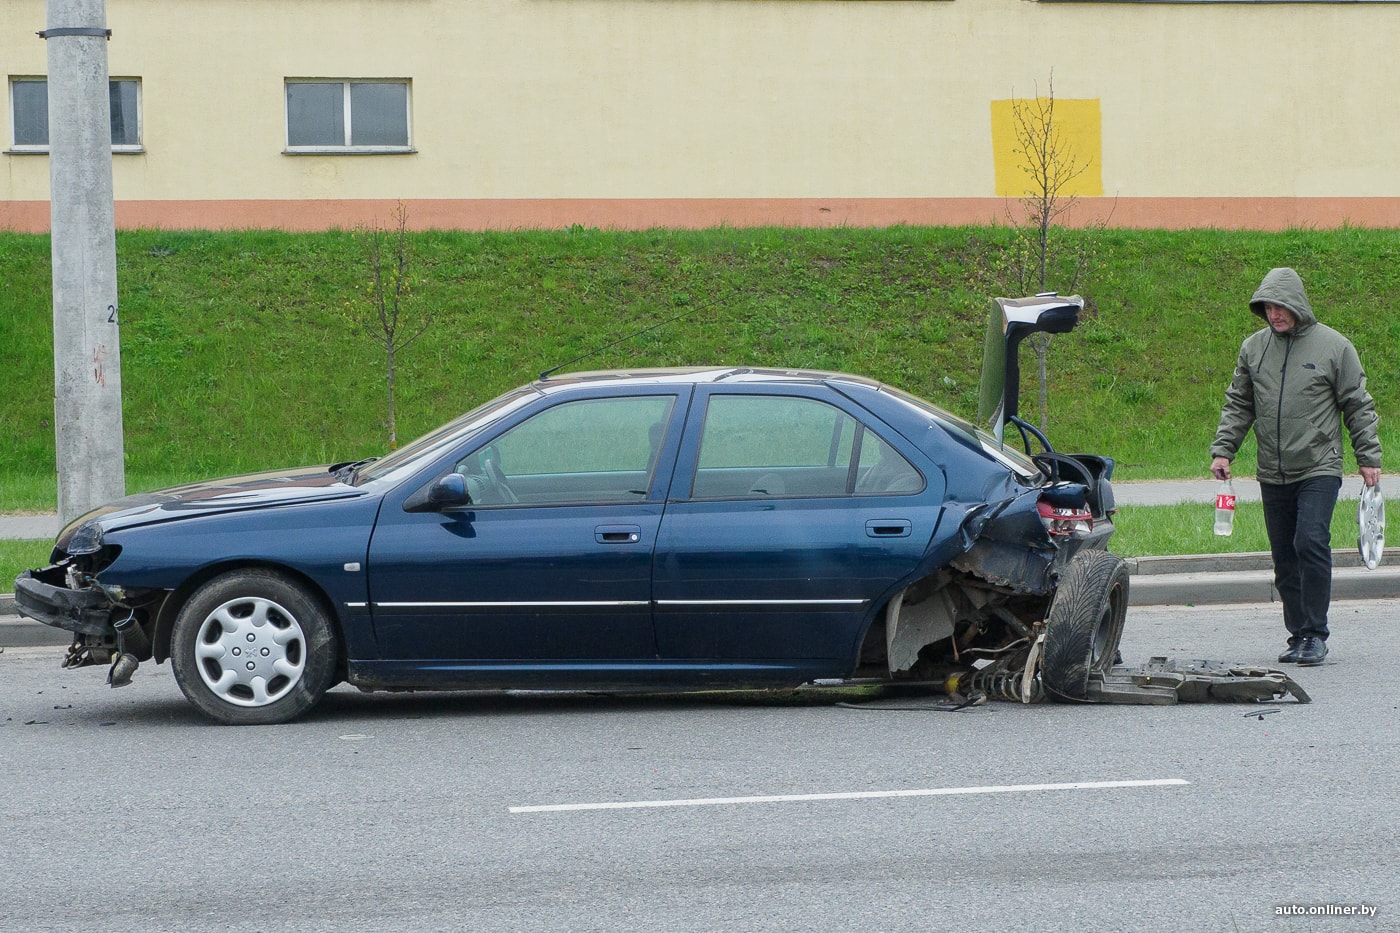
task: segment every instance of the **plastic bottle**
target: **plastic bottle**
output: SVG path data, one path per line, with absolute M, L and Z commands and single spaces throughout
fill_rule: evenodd
M 1216 495 L 1215 508 L 1214 533 L 1220 536 L 1231 536 L 1233 529 L 1233 522 L 1236 504 L 1236 498 L 1231 479 L 1224 479 Z

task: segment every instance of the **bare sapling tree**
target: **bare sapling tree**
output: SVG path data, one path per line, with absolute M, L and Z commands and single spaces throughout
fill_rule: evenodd
M 389 449 L 397 449 L 396 408 L 396 378 L 398 355 L 421 336 L 433 322 L 433 310 L 414 300 L 410 271 L 410 253 L 407 232 L 407 211 L 400 201 L 392 214 L 392 226 L 387 230 L 376 223 L 355 228 L 354 236 L 361 241 L 370 275 L 360 299 L 346 303 L 347 315 L 353 324 L 381 347 L 385 354 L 387 401 L 387 422 Z
M 1011 216 L 1014 241 L 1009 257 L 1009 283 L 1020 295 L 1050 291 L 1052 278 L 1063 293 L 1073 293 L 1095 258 L 1098 234 L 1107 224 L 1101 220 L 1088 225 L 1067 245 L 1063 245 L 1058 220 L 1074 206 L 1077 197 L 1070 193 L 1073 183 L 1092 167 L 1092 160 L 1082 157 L 1055 118 L 1055 99 L 1052 69 L 1045 94 L 1027 98 L 1013 98 L 1011 113 L 1016 155 L 1027 181 L 1025 194 L 1018 198 L 1019 216 Z M 1037 358 L 1039 426 L 1043 433 L 1048 428 L 1048 352 L 1052 335 L 1040 331 L 1029 338 Z

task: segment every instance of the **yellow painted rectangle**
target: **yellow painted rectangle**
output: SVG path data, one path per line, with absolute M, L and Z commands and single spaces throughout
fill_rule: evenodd
M 1074 171 L 1063 174 L 1074 174 L 1052 194 L 1062 197 L 1082 196 L 1094 197 L 1103 195 L 1102 168 L 1102 129 L 1100 100 L 1054 98 L 1048 145 L 1058 152 L 1061 165 Z M 1018 104 L 1028 105 L 1028 123 L 1032 131 L 1037 130 L 1036 114 L 1043 111 L 1051 101 L 1045 98 L 996 100 L 991 102 L 991 124 L 995 171 L 995 194 L 1002 197 L 1036 197 L 1046 194 L 1030 168 L 1032 164 L 1017 133 L 1016 109 Z

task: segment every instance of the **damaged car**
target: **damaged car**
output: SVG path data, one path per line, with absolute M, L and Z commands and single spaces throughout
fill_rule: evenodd
M 63 666 L 107 665 L 111 685 L 128 684 L 141 663 L 170 661 L 179 687 L 196 708 L 222 724 L 276 724 L 304 714 L 337 682 L 367 690 L 514 689 L 641 691 L 790 687 L 813 683 L 931 683 L 958 695 L 1085 700 L 1093 677 L 1111 669 L 1123 628 L 1130 583 L 1125 564 L 1106 549 L 1113 531 L 1112 459 L 1060 452 L 1016 414 L 1018 345 L 1029 333 L 1069 331 L 1078 321 L 1083 299 L 1046 295 L 991 303 L 978 426 L 887 384 L 843 373 L 721 367 L 551 375 L 501 396 L 383 458 L 230 478 L 126 497 L 83 516 L 61 530 L 49 566 L 20 575 L 15 597 L 21 613 L 74 634 Z

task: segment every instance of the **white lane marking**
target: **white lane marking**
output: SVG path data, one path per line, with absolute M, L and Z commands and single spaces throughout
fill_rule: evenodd
M 509 808 L 510 813 L 523 813 L 703 806 L 893 798 L 1100 789 L 1177 786 L 1190 785 L 1185 779 L 1152 779 L 1144 780 L 1080 782 L 971 787 L 759 796 L 702 798 L 689 799 L 515 806 Z

